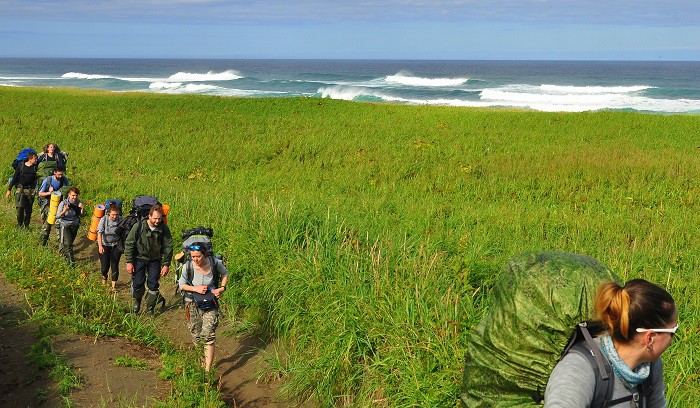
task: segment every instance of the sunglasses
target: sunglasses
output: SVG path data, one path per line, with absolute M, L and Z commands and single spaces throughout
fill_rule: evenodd
M 678 323 L 675 327 L 671 328 L 654 329 L 638 328 L 637 327 L 636 332 L 641 333 L 651 331 L 659 333 L 668 333 L 675 334 L 679 326 L 678 327 Z
M 186 247 L 190 250 L 199 251 L 201 251 L 203 247 L 204 246 L 202 246 L 198 244 L 191 244 Z

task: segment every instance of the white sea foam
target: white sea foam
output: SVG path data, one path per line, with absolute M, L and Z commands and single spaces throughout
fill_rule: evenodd
M 232 70 L 228 70 L 218 73 L 211 71 L 203 74 L 195 73 L 179 72 L 168 77 L 164 78 L 142 77 L 123 77 L 99 74 L 90 74 L 74 72 L 70 72 L 62 75 L 61 78 L 66 79 L 83 79 L 87 80 L 104 79 L 114 79 L 129 82 L 149 82 L 153 83 L 158 82 L 164 83 L 171 82 L 197 82 L 220 81 L 226 81 L 244 78 Z
M 174 89 L 182 86 L 182 83 L 176 82 L 167 82 L 157 81 L 155 82 L 154 82 L 149 85 L 149 89 L 157 90 L 162 89 Z
M 154 92 L 173 94 L 190 94 L 194 93 L 201 94 L 222 96 L 243 97 L 266 96 L 288 94 L 288 92 L 278 91 L 249 90 L 223 87 L 205 84 L 190 84 L 174 82 L 155 82 L 149 85 L 149 89 Z
M 650 86 L 567 86 L 542 84 L 539 88 L 544 91 L 555 93 L 579 93 L 586 94 L 609 93 L 626 93 L 643 91 L 643 90 L 655 88 Z
M 481 90 L 480 97 L 482 101 L 503 106 L 521 107 L 543 111 L 563 111 L 576 112 L 606 109 L 632 109 L 642 111 L 669 112 L 686 112 L 700 109 L 700 100 L 680 99 L 659 99 L 646 97 L 638 92 L 650 87 L 574 87 L 552 86 L 509 85 L 501 88 L 487 89 Z M 585 92 L 586 88 L 590 88 L 590 92 Z
M 480 90 L 480 100 L 438 98 L 430 99 L 407 98 L 395 96 L 377 89 L 354 86 L 332 86 L 319 88 L 317 92 L 321 97 L 326 98 L 349 100 L 357 100 L 363 97 L 373 97 L 389 102 L 424 105 L 436 105 L 466 107 L 512 107 L 530 109 L 542 111 L 561 111 L 576 112 L 606 109 L 632 109 L 640 111 L 665 112 L 691 112 L 700 110 L 700 100 L 680 99 L 660 99 L 650 98 L 639 94 L 637 87 L 629 87 L 623 92 L 620 87 L 610 87 L 612 92 L 603 92 L 598 88 L 589 93 L 583 93 L 579 88 L 569 93 L 564 93 L 564 87 L 557 88 L 555 92 L 546 92 L 545 88 L 529 85 L 509 85 L 501 88 L 492 88 Z
M 114 77 L 106 75 L 92 74 L 88 74 L 73 72 L 69 72 L 67 73 L 62 75 L 62 78 L 67 79 L 107 79 L 114 78 Z
M 172 81 L 187 82 L 197 82 L 220 81 L 227 81 L 239 79 L 244 78 L 232 70 L 228 70 L 223 72 L 218 73 L 210 71 L 204 74 L 183 72 L 179 72 L 170 76 L 168 80 Z
M 468 78 L 426 78 L 414 76 L 407 72 L 401 71 L 396 74 L 385 77 L 386 82 L 399 84 L 402 85 L 422 87 L 451 87 L 463 85 L 470 79 Z

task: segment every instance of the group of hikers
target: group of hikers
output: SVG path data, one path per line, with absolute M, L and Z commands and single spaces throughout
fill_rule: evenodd
M 131 277 L 130 292 L 133 304 L 132 313 L 140 313 L 144 301 L 147 315 L 154 315 L 156 305 L 162 303 L 161 312 L 165 311 L 165 299 L 160 292 L 160 279 L 169 273 L 173 256 L 173 241 L 171 232 L 165 221 L 166 211 L 157 198 L 150 196 L 135 197 L 130 215 L 122 217 L 121 200 L 113 199 L 105 201 L 104 214 L 97 225 L 96 239 L 103 285 L 111 282 L 112 291 L 116 293 L 121 256 L 125 257 L 126 271 Z M 86 211 L 84 204 L 79 198 L 80 190 L 71 184 L 66 174 L 68 156 L 54 143 L 48 143 L 40 155 L 32 148 L 22 150 L 13 164 L 14 173 L 8 184 L 6 198 L 10 197 L 14 188 L 18 228 L 29 229 L 36 195 L 41 212 L 42 225 L 39 234 L 39 243 L 48 246 L 53 225 L 57 226 L 60 253 L 71 266 L 76 266 L 73 246 Z M 188 237 L 178 258 L 183 272 L 177 281 L 183 300 L 188 329 L 194 344 L 204 346 L 203 366 L 208 373 L 213 363 L 215 334 L 220 314 L 218 299 L 226 289 L 228 272 L 220 256 L 215 256 L 211 242 L 212 230 L 200 227 L 182 235 Z M 61 199 L 56 208 L 51 209 L 53 197 Z
M 659 358 L 669 346 L 678 328 L 678 311 L 671 295 L 664 289 L 645 280 L 636 279 L 621 285 L 606 276 L 607 281 L 598 286 L 594 301 L 596 332 L 584 323 L 579 324 L 559 360 L 550 372 L 546 387 L 532 392 L 532 398 L 548 407 L 607 407 L 625 403 L 629 406 L 654 408 L 666 406 L 662 365 Z M 161 301 L 165 311 L 165 300 L 159 292 L 159 279 L 169 273 L 173 256 L 173 238 L 165 221 L 166 211 L 154 196 L 135 197 L 130 216 L 138 219 L 128 225 L 126 238 L 120 200 L 108 200 L 97 228 L 97 243 L 104 285 L 109 280 L 114 291 L 119 277 L 119 263 L 123 253 L 131 281 L 132 313 L 140 313 L 144 296 L 146 313 L 153 315 L 156 305 Z M 7 191 L 8 199 L 14 187 L 18 227 L 29 228 L 35 189 L 40 203 L 43 224 L 39 233 L 41 245 L 47 245 L 51 229 L 47 200 L 58 191 L 68 188 L 55 213 L 62 254 L 68 263 L 74 264 L 73 244 L 86 209 L 79 198 L 80 192 L 66 177 L 67 156 L 53 143 L 48 143 L 42 154 L 30 153 L 16 167 Z M 229 273 L 220 257 L 214 255 L 210 239 L 213 233 L 210 229 L 200 227 L 183 233 L 180 273 L 177 283 L 183 297 L 192 342 L 204 345 L 203 367 L 209 372 L 213 362 L 215 334 L 220 314 L 217 300 L 226 289 Z M 494 371 L 489 384 L 505 384 L 506 380 L 493 381 L 501 375 L 498 371 L 506 353 L 488 349 L 477 351 L 486 343 L 478 339 L 467 361 L 462 399 L 463 406 L 489 406 L 497 403 L 480 403 L 488 399 L 499 400 L 507 387 L 500 385 L 492 397 L 477 381 L 475 361 L 483 357 L 487 370 Z M 593 259 L 571 254 L 545 253 L 536 256 L 535 262 L 530 255 L 516 261 L 529 266 L 522 269 L 526 279 L 532 280 L 536 271 L 555 264 L 556 270 L 545 278 L 563 275 L 570 263 L 578 271 L 567 282 L 576 282 L 602 270 Z M 521 327 L 498 327 L 485 319 L 485 328 L 473 330 L 476 336 L 495 336 L 499 330 L 516 330 L 516 337 L 522 337 Z M 37 186 L 37 167 L 51 161 L 52 173 Z M 504 293 L 514 293 L 523 284 L 505 281 L 501 286 Z M 525 297 L 531 302 L 533 292 L 542 289 L 543 281 L 537 281 Z M 524 337 L 530 344 L 540 333 L 536 330 Z M 583 298 L 577 297 L 569 302 L 577 308 Z M 499 355 L 495 364 L 487 359 Z M 495 300 L 504 299 L 504 295 L 493 295 Z M 493 316 L 507 315 L 500 309 Z M 582 297 L 583 289 L 573 295 Z M 519 269 L 511 265 L 510 273 Z

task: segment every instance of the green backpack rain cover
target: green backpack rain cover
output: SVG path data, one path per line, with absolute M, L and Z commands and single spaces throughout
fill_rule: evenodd
M 511 258 L 505 266 L 490 295 L 490 302 L 481 323 L 468 334 L 465 371 L 462 383 L 461 402 L 463 407 L 517 407 L 542 405 L 535 402 L 533 395 L 543 395 L 550 375 L 576 326 L 579 322 L 592 320 L 594 296 L 599 285 L 608 280 L 618 280 L 613 273 L 593 258 L 583 255 L 554 252 L 526 253 Z

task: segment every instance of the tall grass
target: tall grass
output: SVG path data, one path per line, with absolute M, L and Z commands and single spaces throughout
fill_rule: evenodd
M 270 354 L 271 376 L 281 376 L 287 395 L 327 406 L 453 406 L 457 402 L 466 332 L 481 319 L 482 306 L 502 264 L 512 255 L 530 250 L 556 250 L 588 254 L 610 267 L 623 279 L 642 277 L 666 286 L 678 301 L 682 329 L 665 357 L 667 389 L 671 407 L 693 406 L 700 392 L 697 374 L 698 280 L 698 200 L 700 120 L 699 116 L 662 116 L 619 112 L 553 113 L 363 104 L 314 99 L 249 99 L 90 92 L 73 90 L 1 89 L 0 94 L 0 135 L 5 141 L 4 161 L 26 144 L 38 146 L 53 140 L 70 153 L 69 177 L 82 188 L 84 199 L 130 198 L 137 194 L 154 194 L 174 208 L 170 220 L 173 231 L 202 224 L 215 227 L 217 249 L 228 257 L 232 278 L 225 298 L 259 315 L 263 326 L 285 346 L 285 352 Z

